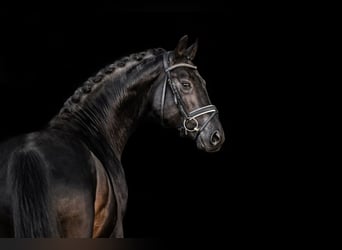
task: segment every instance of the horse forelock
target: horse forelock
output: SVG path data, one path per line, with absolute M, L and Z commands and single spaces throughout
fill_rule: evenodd
M 131 69 L 139 64 L 143 64 L 144 60 L 146 60 L 165 52 L 165 50 L 161 48 L 154 48 L 141 52 L 132 54 L 128 56 L 123 57 L 113 63 L 108 65 L 100 70 L 93 76 L 89 77 L 81 86 L 76 89 L 72 96 L 67 99 L 60 111 L 57 117 L 63 117 L 80 109 L 85 99 L 90 96 L 94 93 L 96 89 L 103 85 L 106 81 L 110 81 L 119 80 L 119 83 L 124 84 L 126 75 L 129 71 Z

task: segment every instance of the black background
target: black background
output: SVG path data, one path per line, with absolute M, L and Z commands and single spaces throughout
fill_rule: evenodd
M 232 127 L 234 87 L 236 83 L 233 78 L 234 72 L 233 63 L 234 43 L 232 10 L 220 6 L 214 7 L 202 4 L 190 5 L 153 5 L 143 4 L 132 6 L 126 6 L 115 4 L 108 4 L 85 10 L 78 10 L 50 8 L 43 10 L 28 11 L 11 8 L 0 9 L 1 46 L 0 55 L 0 141 L 18 134 L 40 129 L 57 113 L 65 101 L 79 85 L 106 65 L 124 56 L 151 48 L 161 47 L 167 50 L 173 50 L 180 37 L 187 33 L 192 43 L 197 37 L 199 41 L 199 50 L 194 61 L 202 76 L 206 79 L 208 92 L 212 102 L 218 107 L 222 124 L 226 133 L 226 141 L 223 148 L 220 152 L 210 154 L 198 151 L 194 142 L 179 137 L 176 131 L 162 128 L 157 124 L 145 123 L 133 134 L 128 143 L 123 156 L 123 164 L 126 172 L 129 190 L 128 208 L 124 223 L 126 237 L 173 237 L 194 235 L 204 237 L 222 234 L 240 219 L 238 196 L 241 188 L 236 179 L 236 166 L 233 162 L 232 149 Z

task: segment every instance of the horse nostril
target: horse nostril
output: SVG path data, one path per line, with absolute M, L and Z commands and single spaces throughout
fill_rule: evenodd
M 219 144 L 221 140 L 221 137 L 219 131 L 215 131 L 211 136 L 210 141 L 211 144 L 215 146 Z

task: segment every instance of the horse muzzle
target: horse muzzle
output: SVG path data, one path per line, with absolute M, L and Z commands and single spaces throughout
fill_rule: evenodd
M 216 129 L 214 130 L 209 130 L 211 131 L 204 130 L 197 136 L 196 141 L 197 148 L 204 151 L 209 152 L 216 152 L 220 150 L 225 140 L 224 130 L 220 129 Z

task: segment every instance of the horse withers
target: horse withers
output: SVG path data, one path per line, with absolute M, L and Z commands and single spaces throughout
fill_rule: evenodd
M 197 50 L 197 42 L 187 47 L 188 36 L 183 36 L 173 51 L 166 51 L 162 49 L 152 49 L 125 57 L 105 67 L 79 87 L 66 102 L 58 114 L 52 118 L 44 129 L 10 139 L 0 144 L 0 237 L 32 238 L 53 237 L 82 238 L 111 237 L 124 237 L 123 222 L 127 200 L 127 186 L 121 160 L 122 153 L 129 137 L 138 126 L 144 116 L 150 115 L 163 125 L 179 129 L 180 135 L 193 139 L 199 149 L 209 152 L 219 151 L 224 141 L 224 132 L 218 117 L 218 110 L 210 101 L 206 88 L 206 83 L 192 62 Z

